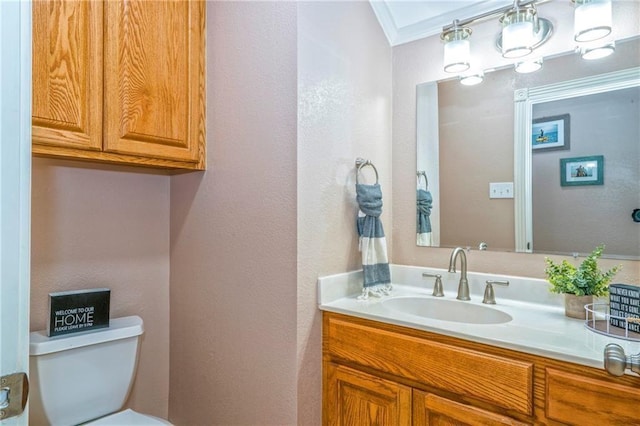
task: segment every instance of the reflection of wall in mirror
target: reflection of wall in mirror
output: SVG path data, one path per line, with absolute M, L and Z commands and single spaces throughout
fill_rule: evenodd
M 542 72 L 526 75 L 516 75 L 511 68 L 488 73 L 481 85 L 471 87 L 461 86 L 457 80 L 438 82 L 440 142 L 441 246 L 476 246 L 481 241 L 487 241 L 490 250 L 501 250 L 512 251 L 515 245 L 514 224 L 514 205 L 512 199 L 488 199 L 489 182 L 513 181 L 513 151 L 513 93 L 516 89 L 532 87 L 624 69 L 639 65 L 640 39 L 619 43 L 615 55 L 585 66 L 585 61 L 573 53 L 546 61 Z M 568 251 L 562 250 L 552 250 L 547 247 L 548 252 Z M 540 251 L 537 246 L 534 241 L 534 250 Z M 547 155 L 551 153 L 536 153 L 536 155 Z M 575 126 L 572 119 L 572 133 Z
M 489 199 L 489 182 L 513 182 L 513 105 L 512 70 L 504 70 L 486 75 L 484 83 L 472 87 L 462 86 L 456 79 L 438 83 L 439 93 L 440 167 L 441 189 L 441 247 L 468 246 L 477 247 L 480 242 L 486 242 L 490 249 L 514 250 L 515 244 L 513 199 Z
M 570 150 L 539 152 L 535 151 L 532 158 L 534 251 L 548 253 L 556 252 L 567 253 L 575 252 L 588 253 L 600 244 L 605 244 L 607 253 L 636 257 L 640 256 L 640 227 L 631 220 L 630 212 L 640 204 L 640 95 L 640 87 L 533 105 L 533 119 L 569 112 L 571 116 L 571 139 Z M 604 155 L 604 185 L 560 186 L 560 159 Z

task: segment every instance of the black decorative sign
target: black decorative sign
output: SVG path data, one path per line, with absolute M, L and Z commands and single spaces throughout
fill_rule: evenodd
M 640 332 L 640 324 L 631 319 L 640 318 L 640 287 L 623 284 L 611 284 L 609 287 L 610 297 L 610 313 L 612 316 L 609 323 L 615 327 L 624 328 L 628 327 L 629 331 Z M 620 318 L 626 318 L 629 320 L 624 320 Z
M 47 330 L 49 337 L 78 332 L 82 332 L 109 327 L 110 303 L 110 290 L 106 288 L 71 291 L 59 292 L 49 294 L 49 317 Z

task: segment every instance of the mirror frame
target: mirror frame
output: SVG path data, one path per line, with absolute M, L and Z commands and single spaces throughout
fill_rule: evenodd
M 533 117 L 533 105 L 542 103 L 640 86 L 640 67 L 634 67 L 628 69 L 609 73 L 531 88 L 518 89 L 514 93 L 514 196 L 515 218 L 515 252 L 533 253 L 533 232 L 532 167 L 532 145 L 530 136 Z

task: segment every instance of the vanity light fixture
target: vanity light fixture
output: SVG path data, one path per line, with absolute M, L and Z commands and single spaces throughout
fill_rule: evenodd
M 597 40 L 605 37 L 611 33 L 612 29 L 612 5 L 611 0 L 571 0 L 575 3 L 574 16 L 574 40 L 578 42 L 587 42 Z
M 479 72 L 477 73 L 469 74 L 460 76 L 460 83 L 463 85 L 467 86 L 471 86 L 479 84 L 484 80 L 484 74 L 483 72 Z
M 536 31 L 534 35 L 534 40 L 532 46 L 531 46 L 534 50 L 549 40 L 553 33 L 554 28 L 552 23 L 548 19 L 537 16 L 537 27 Z M 498 51 L 502 52 L 502 33 L 498 33 L 496 40 L 496 46 Z
M 444 27 L 440 36 L 444 43 L 444 71 L 459 74 L 461 82 L 482 81 L 471 69 L 470 58 L 470 40 L 471 30 L 468 25 L 489 18 L 498 18 L 503 30 L 496 37 L 496 46 L 504 58 L 512 59 L 518 73 L 527 73 L 537 71 L 542 67 L 542 59 L 522 59 L 550 39 L 553 33 L 553 24 L 547 19 L 538 16 L 536 5 L 547 0 L 513 0 L 512 5 L 502 7 L 471 17 L 455 21 Z M 583 43 L 605 37 L 612 32 L 612 0 L 569 0 L 575 4 L 575 25 L 574 38 L 580 43 L 578 50 L 585 59 L 593 59 L 606 56 L 615 50 L 615 46 L 611 43 L 594 47 L 591 43 L 587 45 Z
M 472 32 L 470 28 L 459 25 L 459 21 L 454 19 L 452 28 L 445 31 L 441 34 L 441 38 L 444 42 L 444 71 L 451 73 L 460 73 L 470 69 L 470 43 L 469 38 Z
M 472 32 L 468 26 L 474 22 L 491 18 L 498 18 L 502 28 L 496 39 L 496 46 L 505 58 L 516 59 L 527 55 L 550 38 L 553 32 L 553 26 L 550 21 L 538 16 L 535 4 L 542 0 L 514 0 L 512 5 L 503 7 L 461 20 L 455 19 L 453 23 L 443 27 L 440 37 L 444 42 L 444 68 L 446 72 L 461 74 L 468 71 L 471 67 L 470 60 L 470 43 L 469 39 Z M 586 0 L 571 0 L 575 1 L 588 1 Z
M 531 73 L 539 70 L 542 68 L 543 58 L 538 58 L 538 59 L 520 62 L 515 64 L 515 71 L 522 74 Z
M 579 48 L 580 52 L 582 58 L 586 60 L 591 60 L 600 59 L 609 56 L 615 52 L 615 42 L 610 42 L 608 43 L 599 45 L 591 46 L 582 46 Z
M 501 16 L 500 21 L 502 25 L 502 56 L 505 58 L 519 58 L 528 55 L 533 51 L 538 24 L 537 19 L 537 13 L 533 3 L 524 7 L 519 5 L 519 1 L 515 0 L 512 8 L 507 11 Z

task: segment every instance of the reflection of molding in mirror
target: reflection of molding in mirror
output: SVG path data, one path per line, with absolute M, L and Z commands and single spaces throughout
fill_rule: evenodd
M 517 91 L 514 104 L 515 134 L 514 138 L 516 251 L 523 252 L 568 253 L 575 252 L 586 253 L 597 245 L 605 243 L 610 257 L 640 259 L 640 230 L 628 221 L 616 220 L 618 211 L 622 216 L 634 205 L 640 203 L 638 184 L 640 177 L 638 169 L 640 130 L 637 118 L 639 114 L 640 67 L 526 89 Z M 545 155 L 556 163 L 545 169 L 541 163 L 533 167 L 535 162 L 532 153 L 532 123 L 536 116 L 551 114 L 572 109 L 572 123 L 576 136 L 570 154 L 555 152 L 535 155 Z M 556 165 L 567 157 L 604 154 L 607 173 L 617 181 L 595 188 L 562 188 L 557 182 L 540 180 L 536 186 L 535 173 L 555 179 L 560 172 Z M 571 215 L 560 215 L 554 208 L 581 211 L 587 209 L 591 213 L 580 220 L 586 227 L 562 234 L 562 239 L 550 246 L 548 234 L 557 239 L 558 229 L 567 230 L 571 225 Z M 546 218 L 536 223 L 535 218 L 545 214 Z M 541 204 L 549 207 L 542 214 L 540 208 Z M 597 117 L 604 117 L 606 121 L 597 122 Z M 593 127 L 594 119 L 598 124 Z

